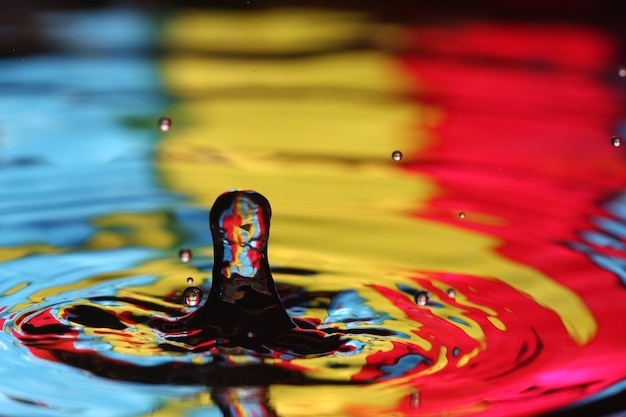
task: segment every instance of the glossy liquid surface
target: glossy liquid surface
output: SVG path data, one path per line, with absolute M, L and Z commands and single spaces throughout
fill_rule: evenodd
M 330 11 L 277 10 L 263 13 L 179 12 L 158 23 L 148 16 L 125 10 L 41 15 L 41 29 L 64 53 L 7 59 L 1 69 L 10 103 L 0 156 L 0 323 L 2 411 L 14 416 L 117 415 L 338 415 L 536 415 L 541 413 L 603 415 L 622 410 L 618 400 L 623 388 L 624 265 L 626 207 L 624 153 L 611 139 L 619 130 L 619 87 L 601 77 L 615 53 L 616 43 L 604 32 L 575 26 L 560 30 L 521 24 L 511 27 L 478 21 L 456 27 L 400 26 L 391 38 L 389 28 L 366 16 Z M 219 221 L 231 234 L 221 235 L 221 265 L 215 259 L 209 211 L 218 195 L 229 189 L 255 189 L 272 204 L 272 227 L 266 257 L 277 290 L 246 279 L 261 271 L 256 243 L 264 233 L 259 214 L 245 204 Z M 243 302 L 250 293 L 278 296 L 288 315 L 274 314 L 263 297 Z M 89 27 L 123 27 L 124 40 L 104 31 L 94 36 Z M 376 47 L 354 51 L 346 46 L 365 37 Z M 168 52 L 156 59 L 144 53 L 157 44 Z M 231 306 L 205 310 L 212 296 Z M 216 267 L 227 285 L 213 285 Z M 570 54 L 552 54 L 550 46 L 572 50 Z M 168 129 L 158 120 L 167 113 Z M 399 161 L 389 154 L 402 148 Z

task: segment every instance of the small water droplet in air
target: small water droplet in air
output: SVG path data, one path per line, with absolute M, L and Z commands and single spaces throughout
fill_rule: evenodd
M 194 287 L 189 287 L 183 292 L 183 297 L 185 304 L 191 307 L 197 306 L 202 298 L 202 292 L 200 288 Z
M 161 117 L 158 122 L 158 125 L 160 130 L 165 132 L 170 130 L 171 128 L 172 122 L 170 118 L 168 117 Z
M 183 262 L 188 262 L 191 260 L 192 256 L 192 252 L 191 250 L 187 248 L 184 248 L 179 251 L 179 259 Z
M 420 397 L 419 392 L 417 389 L 413 389 L 410 395 L 409 404 L 411 408 L 418 408 L 420 403 Z
M 455 299 L 456 295 L 456 291 L 452 288 L 448 288 L 450 289 L 447 289 L 447 296 L 452 299 Z
M 248 332 L 247 334 L 248 338 L 252 338 L 256 337 L 256 334 L 253 332 Z
M 459 218 L 464 219 L 465 217 L 465 212 L 461 211 L 460 213 L 459 211 Z
M 621 146 L 621 138 L 617 136 L 613 136 L 611 140 L 614 147 L 617 147 Z
M 418 305 L 423 306 L 425 306 L 428 302 L 429 299 L 428 292 L 424 291 L 419 291 L 415 296 L 415 301 Z
M 401 160 L 403 156 L 401 151 L 397 150 L 393 152 L 392 153 L 392 159 L 397 162 Z
M 623 78 L 626 78 L 626 67 L 620 67 L 618 71 L 618 75 Z
M 193 277 L 188 277 L 187 280 L 187 284 L 189 285 L 193 284 L 194 281 Z

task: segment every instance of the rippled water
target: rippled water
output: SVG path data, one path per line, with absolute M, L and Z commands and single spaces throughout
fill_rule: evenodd
M 619 46 L 607 32 L 576 26 L 505 25 L 476 21 L 450 27 L 390 27 L 361 14 L 283 9 L 256 13 L 180 12 L 159 18 L 124 10 L 37 15 L 39 28 L 55 47 L 54 53 L 4 59 L 1 64 L 0 137 L 0 340 L 0 414 L 12 416 L 171 415 L 314 415 L 619 415 L 626 374 L 624 324 L 626 212 L 624 154 L 611 138 L 625 135 L 620 106 L 624 86 L 613 63 Z M 207 306 L 214 260 L 208 213 L 217 195 L 232 188 L 258 190 L 270 200 L 273 210 L 269 261 L 283 305 L 299 326 L 317 337 L 336 334 L 342 343 L 315 350 L 312 339 L 271 340 L 277 321 L 227 340 L 201 337 L 197 325 L 173 331 L 153 323 L 184 319 Z M 227 321 L 226 313 L 217 309 L 214 320 Z

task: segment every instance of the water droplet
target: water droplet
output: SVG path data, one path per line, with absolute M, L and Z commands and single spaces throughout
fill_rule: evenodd
M 618 71 L 618 75 L 623 78 L 626 78 L 626 67 L 620 67 Z
M 418 305 L 423 306 L 425 306 L 428 302 L 429 299 L 428 292 L 424 291 L 419 291 L 415 296 L 415 301 Z
M 187 280 L 187 284 L 189 285 L 193 284 L 194 281 L 193 277 L 188 277 Z
M 611 140 L 614 147 L 617 147 L 621 146 L 621 138 L 617 136 L 613 136 Z
M 202 292 L 200 288 L 194 287 L 189 287 L 183 292 L 183 297 L 185 304 L 191 307 L 197 306 L 200 302 L 202 298 Z
M 459 211 L 459 218 L 464 219 L 465 217 L 465 212 L 461 211 L 460 213 Z
M 447 296 L 452 299 L 455 299 L 456 295 L 456 291 L 452 288 L 448 288 L 450 289 L 447 289 Z
M 420 397 L 419 392 L 417 389 L 413 389 L 410 395 L 409 402 L 410 407 L 413 408 L 418 408 L 420 403 Z
M 191 250 L 187 248 L 184 248 L 179 251 L 179 259 L 183 262 L 188 262 L 191 260 L 192 256 L 192 252 Z
M 454 347 L 454 348 L 452 352 L 452 353 L 454 357 L 458 357 L 460 353 L 460 349 L 458 347 Z
M 393 160 L 396 161 L 396 162 L 401 160 L 403 156 L 401 151 L 397 150 L 391 153 L 393 154 L 391 155 Z
M 256 337 L 256 334 L 253 332 L 248 332 L 247 335 L 248 338 L 252 338 Z
M 158 126 L 161 131 L 166 132 L 170 130 L 171 128 L 172 122 L 170 118 L 168 117 L 161 117 L 158 122 Z

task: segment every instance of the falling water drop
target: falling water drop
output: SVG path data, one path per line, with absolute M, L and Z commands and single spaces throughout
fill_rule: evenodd
M 611 140 L 614 147 L 618 147 L 621 146 L 621 138 L 618 136 L 613 136 Z
M 419 291 L 415 296 L 415 301 L 418 305 L 423 306 L 425 306 L 428 302 L 429 299 L 428 292 L 424 291 Z
M 401 151 L 397 150 L 396 149 L 393 153 L 392 151 L 392 159 L 397 162 L 401 160 L 403 156 Z
M 187 284 L 189 285 L 193 284 L 194 281 L 193 277 L 188 277 L 187 280 Z
M 192 257 L 192 252 L 191 250 L 187 248 L 184 248 L 179 251 L 179 258 L 182 262 L 186 262 L 185 263 L 190 261 Z
M 455 299 L 456 295 L 456 291 L 452 288 L 448 288 L 446 294 L 447 292 L 447 296 L 452 299 Z
M 459 211 L 459 218 L 464 219 L 465 217 L 465 212 L 461 211 L 460 213 Z
M 618 75 L 623 78 L 626 78 L 626 67 L 620 67 L 618 71 Z
M 413 408 L 418 408 L 420 403 L 420 397 L 419 392 L 417 389 L 413 389 L 410 395 L 409 402 L 410 407 Z
M 189 287 L 184 291 L 183 296 L 185 304 L 191 307 L 197 306 L 202 298 L 202 291 L 197 287 Z
M 170 118 L 165 116 L 160 118 L 158 122 L 158 126 L 161 131 L 166 132 L 170 130 L 171 128 L 172 122 Z

